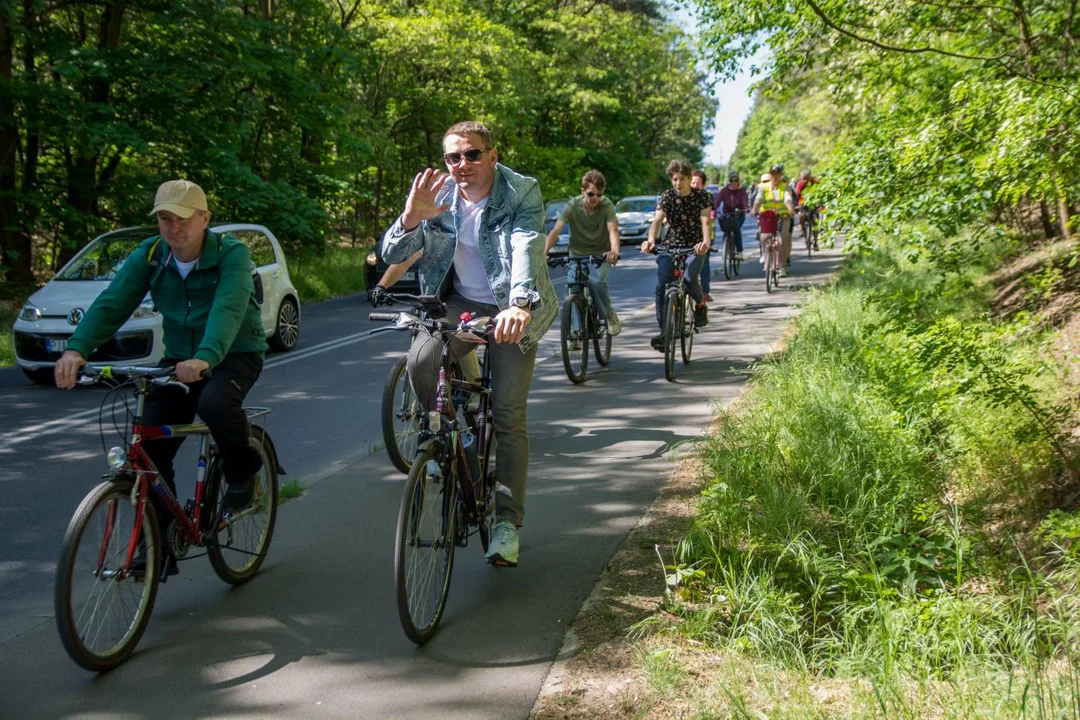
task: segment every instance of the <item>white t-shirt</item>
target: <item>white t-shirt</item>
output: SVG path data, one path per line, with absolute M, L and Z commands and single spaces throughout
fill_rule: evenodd
M 186 279 L 191 270 L 198 264 L 198 258 L 189 262 L 180 262 L 174 255 L 173 259 L 178 272 L 182 279 Z
M 469 202 L 462 195 L 459 199 L 459 229 L 454 259 L 455 287 L 460 295 L 474 302 L 492 305 L 497 304 L 489 284 L 484 264 L 479 249 L 479 230 L 482 213 L 488 201 L 487 197 L 475 203 Z

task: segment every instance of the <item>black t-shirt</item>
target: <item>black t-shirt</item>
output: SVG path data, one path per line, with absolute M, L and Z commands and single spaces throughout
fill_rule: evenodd
M 702 242 L 704 238 L 701 219 L 702 209 L 712 209 L 712 197 L 708 191 L 692 189 L 689 195 L 680 197 L 673 188 L 664 192 L 661 196 L 659 204 L 667 219 L 669 227 L 664 244 L 668 247 L 677 247 L 681 248 L 692 247 Z

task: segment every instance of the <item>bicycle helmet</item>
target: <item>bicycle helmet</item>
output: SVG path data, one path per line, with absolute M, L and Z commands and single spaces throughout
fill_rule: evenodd
M 783 164 L 778 163 L 773 165 L 770 169 L 769 174 L 783 174 L 784 170 Z
M 740 176 L 738 172 L 733 171 L 728 174 L 728 178 L 729 182 L 736 182 L 740 180 Z

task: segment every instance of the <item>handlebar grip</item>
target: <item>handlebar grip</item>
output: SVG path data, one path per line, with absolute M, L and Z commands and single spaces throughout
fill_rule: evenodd
M 400 314 L 398 313 L 373 312 L 368 315 L 370 321 L 379 321 L 392 322 L 397 320 Z

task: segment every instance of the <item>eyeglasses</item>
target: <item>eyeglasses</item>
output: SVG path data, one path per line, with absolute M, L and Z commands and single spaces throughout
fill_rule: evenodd
M 462 153 L 458 152 L 445 153 L 443 157 L 446 164 L 452 167 L 460 164 L 463 158 L 470 163 L 478 162 L 484 153 L 491 149 L 490 148 L 482 149 L 473 148 Z
M 591 198 L 600 197 L 603 193 L 588 191 L 584 191 L 584 194 L 591 199 Z

